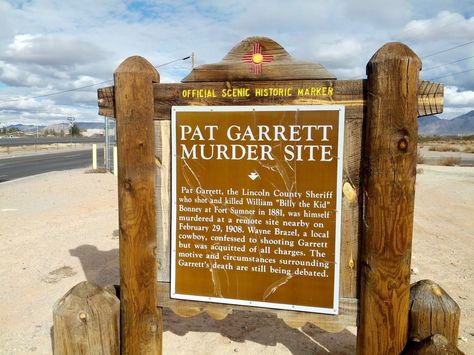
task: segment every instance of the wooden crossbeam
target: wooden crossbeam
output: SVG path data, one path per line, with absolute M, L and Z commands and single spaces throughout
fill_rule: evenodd
M 265 104 L 265 102 L 273 104 L 342 104 L 350 107 L 366 105 L 365 88 L 366 80 L 342 80 L 326 81 L 302 80 L 298 81 L 258 82 L 217 82 L 174 84 L 155 84 L 155 119 L 168 119 L 171 105 L 187 105 L 191 104 L 210 105 L 245 105 L 250 100 L 255 104 Z M 334 88 L 334 95 L 318 96 L 297 96 L 296 88 L 292 91 L 294 95 L 270 98 L 263 96 L 256 102 L 255 96 L 245 97 L 237 99 L 229 98 L 208 98 L 204 99 L 194 98 L 184 98 L 180 96 L 183 89 L 197 89 L 214 90 L 220 93 L 222 89 L 231 87 L 236 88 L 249 87 L 251 91 L 257 88 L 287 88 L 295 84 L 299 88 L 306 88 L 326 86 Z M 444 96 L 444 84 L 427 81 L 420 81 L 418 89 L 418 117 L 439 114 L 443 112 Z M 99 115 L 111 117 L 115 117 L 114 86 L 98 89 L 98 97 Z

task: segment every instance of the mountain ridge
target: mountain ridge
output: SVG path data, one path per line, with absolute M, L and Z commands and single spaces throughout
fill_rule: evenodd
M 430 135 L 444 136 L 467 135 L 474 135 L 474 110 L 467 113 L 451 119 L 441 119 L 436 116 L 426 116 L 418 118 L 418 134 L 423 136 Z
M 418 118 L 418 134 L 422 136 L 439 136 L 474 135 L 474 110 L 451 119 L 441 119 L 436 116 L 424 116 Z M 46 129 L 58 131 L 69 130 L 68 123 L 64 123 L 52 124 L 47 126 L 43 125 L 25 125 L 20 123 L 6 126 L 7 129 L 12 128 L 16 128 L 26 133 L 29 132 L 35 132 L 38 130 L 42 131 Z M 81 130 L 90 129 L 97 129 L 104 128 L 104 122 L 86 122 L 75 122 Z

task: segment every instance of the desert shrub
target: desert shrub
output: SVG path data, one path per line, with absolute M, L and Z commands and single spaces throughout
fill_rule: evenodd
M 461 161 L 461 158 L 459 157 L 443 157 L 445 158 L 440 158 L 438 161 L 438 165 L 447 166 L 453 166 L 460 165 Z
M 89 169 L 85 171 L 86 174 L 103 173 L 108 173 L 108 170 L 105 168 L 99 168 L 95 169 Z
M 429 147 L 429 151 L 446 152 L 459 152 L 460 150 L 459 148 L 453 145 L 445 144 L 441 144 L 443 145 L 434 145 Z
M 474 153 L 474 145 L 468 145 L 463 148 L 463 152 L 468 153 Z
M 425 160 L 423 156 L 420 152 L 417 152 L 417 164 L 424 164 L 425 162 Z

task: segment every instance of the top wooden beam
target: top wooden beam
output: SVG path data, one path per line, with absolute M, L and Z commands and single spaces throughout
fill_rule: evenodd
M 319 63 L 296 60 L 280 45 L 268 37 L 249 37 L 236 45 L 220 62 L 196 67 L 183 79 L 181 84 L 156 84 L 154 88 L 155 112 L 154 116 L 156 120 L 169 120 L 171 106 L 176 105 L 294 105 L 339 104 L 352 109 L 356 108 L 361 111 L 351 111 L 362 119 L 361 113 L 366 105 L 366 80 L 338 80 Z M 443 84 L 422 81 L 418 89 L 418 117 L 442 113 L 443 108 Z M 98 89 L 99 107 L 99 114 L 115 118 L 114 87 Z M 275 94 L 269 93 L 271 89 L 281 90 Z M 233 88 L 243 90 L 234 92 Z
M 266 37 L 249 37 L 242 41 L 232 48 L 230 52 L 219 63 L 208 64 L 199 66 L 193 69 L 191 73 L 182 80 L 183 83 L 231 81 L 259 81 L 282 80 L 293 80 L 310 79 L 315 80 L 328 79 L 332 80 L 336 79 L 335 75 L 327 71 L 321 64 L 312 62 L 298 60 L 292 57 L 282 46 L 271 39 Z
M 353 107 L 358 106 L 362 108 L 366 106 L 366 80 L 297 80 L 299 81 L 243 82 L 216 82 L 194 83 L 164 84 L 154 84 L 155 120 L 169 119 L 171 105 L 227 105 L 302 104 L 340 104 Z M 426 81 L 420 81 L 418 88 L 418 117 L 443 113 L 443 102 L 444 88 L 443 84 Z M 98 98 L 99 114 L 104 116 L 115 117 L 114 86 L 98 89 Z M 271 96 L 265 96 L 255 97 L 255 89 L 291 89 L 291 95 Z M 222 90 L 234 89 L 248 88 L 250 95 L 238 97 L 222 97 Z M 331 95 L 318 95 L 317 91 L 311 92 L 311 88 L 319 88 L 322 87 L 332 87 Z M 187 90 L 201 90 L 202 95 L 196 94 L 194 98 L 191 93 L 187 98 L 182 95 Z M 298 89 L 309 89 L 308 95 L 298 96 Z M 208 97 L 198 97 L 206 96 L 206 92 L 212 94 Z M 213 92 L 219 97 L 212 97 Z

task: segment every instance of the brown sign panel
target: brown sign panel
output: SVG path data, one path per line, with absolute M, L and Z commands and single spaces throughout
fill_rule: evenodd
M 175 298 L 334 314 L 338 313 L 340 228 L 344 107 L 340 106 L 188 106 L 172 108 L 172 148 L 173 152 L 171 297 Z

